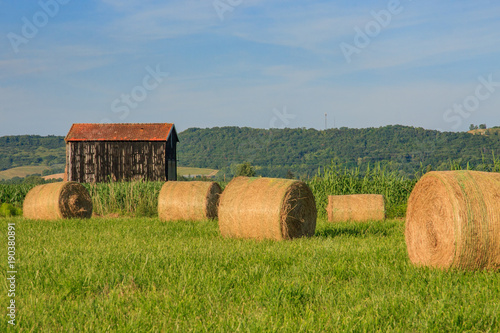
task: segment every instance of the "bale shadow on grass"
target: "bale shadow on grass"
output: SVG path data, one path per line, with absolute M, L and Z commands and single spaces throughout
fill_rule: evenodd
M 392 235 L 399 230 L 397 230 L 397 224 L 393 223 L 381 222 L 370 222 L 366 223 L 358 223 L 348 224 L 344 223 L 340 224 L 335 224 L 324 226 L 316 230 L 315 236 L 318 237 L 330 238 L 337 237 L 366 237 L 370 236 L 387 237 Z

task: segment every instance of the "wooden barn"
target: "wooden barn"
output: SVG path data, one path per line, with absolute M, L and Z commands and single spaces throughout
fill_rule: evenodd
M 155 123 L 151 124 L 73 124 L 65 139 L 66 143 L 66 180 L 84 183 L 118 181 L 124 180 L 173 181 L 177 180 L 176 146 L 179 141 L 174 124 L 164 123 Z

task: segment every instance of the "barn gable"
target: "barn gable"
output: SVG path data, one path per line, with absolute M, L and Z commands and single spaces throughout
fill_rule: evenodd
M 143 180 L 156 181 L 177 180 L 176 145 L 179 141 L 174 124 L 164 123 L 156 123 L 154 124 L 73 124 L 65 139 L 67 160 L 66 173 L 68 180 L 81 182 L 83 183 L 128 180 Z

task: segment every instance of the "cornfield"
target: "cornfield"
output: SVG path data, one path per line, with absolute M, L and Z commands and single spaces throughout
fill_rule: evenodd
M 406 207 L 409 196 L 415 184 L 423 173 L 424 168 L 411 179 L 400 175 L 395 171 L 388 171 L 378 165 L 373 168 L 368 166 L 364 169 L 359 168 L 351 169 L 342 169 L 332 164 L 324 168 L 319 168 L 317 175 L 307 182 L 314 194 L 318 211 L 318 217 L 326 218 L 326 208 L 329 195 L 362 194 L 382 194 L 385 198 L 387 218 L 405 217 Z M 83 185 L 88 189 L 93 201 L 95 215 L 103 215 L 116 214 L 134 216 L 157 216 L 158 195 L 164 182 L 138 182 L 118 182 L 87 184 Z M 0 203 L 10 204 L 17 208 L 21 208 L 26 194 L 37 184 L 0 184 Z M 500 159 L 493 156 L 491 160 L 483 157 L 483 163 L 472 169 L 469 165 L 463 166 L 458 161 L 450 161 L 449 170 L 473 169 L 479 171 L 500 172 Z M 223 188 L 227 185 L 227 181 L 218 184 Z
M 308 183 L 316 199 L 316 203 L 318 210 L 318 216 L 322 218 L 326 218 L 326 208 L 328 201 L 328 195 L 367 194 L 380 194 L 384 195 L 386 206 L 387 218 L 405 217 L 406 205 L 410 194 L 418 179 L 418 177 L 411 179 L 401 176 L 395 171 L 390 172 L 378 166 L 372 169 L 368 166 L 364 171 L 360 168 L 350 169 L 341 169 L 334 165 L 332 165 L 323 169 L 323 171 L 319 170 L 316 176 L 311 180 Z
M 483 162 L 472 168 L 468 162 L 464 165 L 459 162 L 454 160 L 449 162 L 449 170 L 453 171 L 464 170 L 484 171 L 487 172 L 496 172 L 500 173 L 500 158 L 497 158 L 493 152 L 491 160 L 483 155 L 482 157 L 482 161 Z
M 83 184 L 87 189 L 92 197 L 95 214 L 100 215 L 118 214 L 123 215 L 146 216 L 156 216 L 158 197 L 163 182 L 114 182 L 108 183 Z M 21 208 L 26 195 L 37 184 L 0 184 L 0 203 L 9 203 L 16 207 Z
M 33 187 L 38 186 L 35 184 L 0 184 L 0 203 L 8 203 L 13 205 L 17 207 L 21 207 L 23 202 L 26 195 Z

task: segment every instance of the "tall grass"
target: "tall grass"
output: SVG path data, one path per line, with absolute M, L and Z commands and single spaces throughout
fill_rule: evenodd
M 492 159 L 485 157 L 487 156 L 482 155 L 482 162 L 474 167 L 472 167 L 468 162 L 464 165 L 459 161 L 453 160 L 449 162 L 449 170 L 470 170 L 490 172 L 500 172 L 500 158 L 497 158 L 493 152 L 491 158 Z
M 164 182 L 147 182 L 137 181 L 135 182 L 119 182 L 101 183 L 83 184 L 88 190 L 92 198 L 94 214 L 102 216 L 112 214 L 116 214 L 143 217 L 143 216 L 150 217 L 157 216 L 158 195 Z
M 92 197 L 94 214 L 102 216 L 114 214 L 143 217 L 152 217 L 157 215 L 157 208 L 158 196 L 164 182 L 147 182 L 137 181 L 135 182 L 119 182 L 99 183 L 83 184 L 87 189 Z M 6 203 L 11 204 L 17 208 L 21 208 L 27 193 L 38 184 L 0 184 L 0 203 Z
M 328 195 L 369 194 L 381 194 L 385 197 L 387 216 L 390 218 L 405 217 L 407 201 L 411 192 L 419 177 L 412 179 L 400 175 L 394 171 L 390 172 L 378 165 L 374 168 L 367 167 L 364 171 L 360 167 L 353 169 L 342 169 L 332 164 L 331 166 L 319 170 L 316 176 L 311 180 L 308 183 L 315 197 L 318 210 L 318 215 L 322 218 L 326 218 L 326 208 L 328 200 Z
M 354 169 L 342 169 L 332 164 L 318 171 L 315 177 L 307 181 L 315 196 L 320 218 L 326 218 L 326 208 L 328 195 L 362 194 L 383 194 L 386 201 L 386 209 L 388 218 L 396 218 L 405 216 L 407 200 L 416 182 L 423 173 L 423 168 L 412 180 L 393 171 L 388 171 L 378 165 L 373 168 L 367 167 L 363 169 L 359 167 Z M 143 217 L 152 217 L 157 215 L 157 209 L 158 195 L 164 182 L 115 182 L 91 184 L 84 184 L 92 197 L 94 208 L 94 213 L 101 216 L 115 214 Z M 0 184 L 0 203 L 6 203 L 11 204 L 17 208 L 21 208 L 26 194 L 37 184 Z M 468 165 L 464 167 L 470 170 L 500 172 L 500 159 L 493 155 L 491 160 L 483 157 L 483 163 L 473 168 Z M 449 170 L 460 170 L 465 168 L 457 161 L 450 161 Z M 223 189 L 228 182 L 219 182 Z

